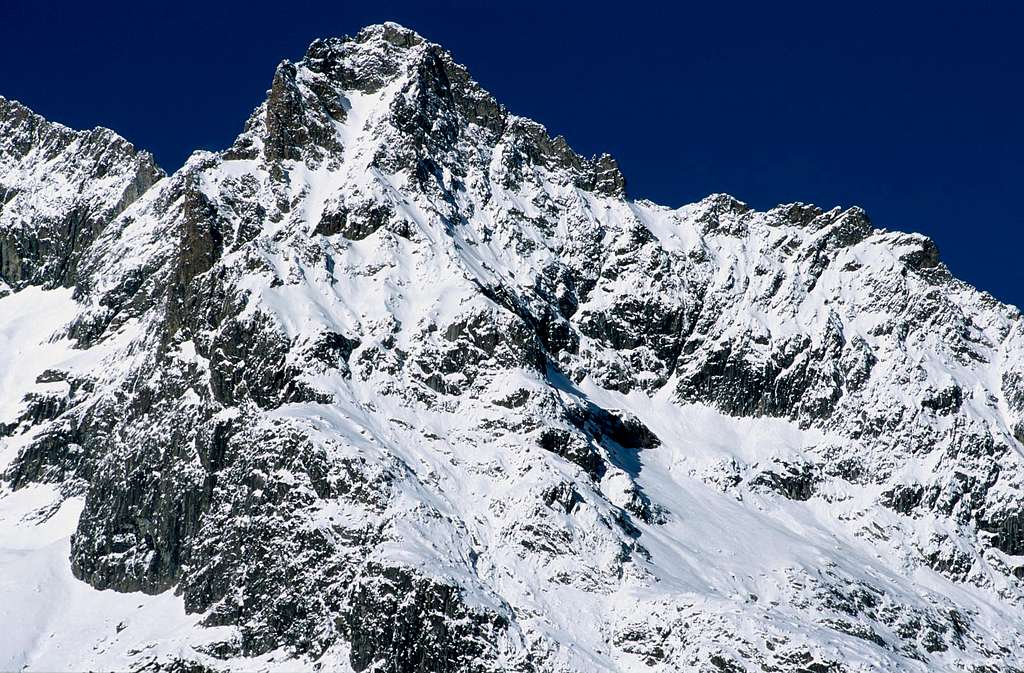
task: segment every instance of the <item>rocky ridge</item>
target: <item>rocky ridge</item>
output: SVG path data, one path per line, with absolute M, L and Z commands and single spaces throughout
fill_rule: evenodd
M 7 503 L 50 493 L 17 524 L 27 530 L 80 506 L 68 548 L 73 575 L 93 588 L 177 598 L 182 632 L 148 632 L 133 623 L 83 642 L 93 667 L 184 670 L 287 669 L 430 671 L 1022 671 L 1024 330 L 1019 312 L 953 278 L 926 237 L 876 229 L 862 210 L 788 204 L 761 213 L 724 194 L 676 210 L 626 198 L 625 180 L 612 157 L 583 158 L 538 124 L 509 113 L 440 47 L 393 23 L 313 43 L 301 61 L 278 65 L 268 95 L 231 148 L 198 153 L 168 178 L 111 131 L 71 132 L 4 101 L 0 160 L 3 311 L 17 318 L 27 296 L 54 310 L 27 327 L 0 333 L 35 356 L 0 375 L 0 431 Z M 27 647 L 15 664 L 42 668 L 52 653 Z
M 29 285 L 72 286 L 86 280 L 77 273 L 78 262 L 105 225 L 163 176 L 149 153 L 136 150 L 133 145 L 108 129 L 98 128 L 91 131 L 76 131 L 48 121 L 16 102 L 0 97 L 0 295 Z

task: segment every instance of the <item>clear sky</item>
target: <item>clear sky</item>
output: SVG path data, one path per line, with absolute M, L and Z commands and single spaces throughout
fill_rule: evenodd
M 675 206 L 724 190 L 758 208 L 799 200 L 825 206 L 862 204 L 879 227 L 923 232 L 937 240 L 944 261 L 960 276 L 1004 300 L 1024 307 L 1024 158 L 1024 5 L 1017 3 L 725 3 L 403 2 L 219 2 L 65 2 L 0 0 L 0 94 L 20 100 L 48 118 L 77 127 L 108 126 L 154 153 L 163 167 L 173 171 L 192 150 L 227 147 L 269 86 L 275 65 L 284 58 L 297 60 L 315 37 L 352 34 L 365 24 L 393 19 L 444 45 L 511 111 L 537 119 L 585 154 L 608 151 L 620 160 L 632 195 Z

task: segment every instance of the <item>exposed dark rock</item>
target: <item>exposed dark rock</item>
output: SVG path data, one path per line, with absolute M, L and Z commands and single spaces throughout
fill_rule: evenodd
M 771 469 L 762 469 L 749 479 L 748 484 L 752 487 L 762 487 L 776 492 L 792 500 L 808 500 L 813 496 L 815 485 L 819 479 L 816 468 L 809 464 L 782 463 L 780 462 Z
M 599 477 L 605 467 L 601 457 L 592 444 L 582 434 L 562 428 L 546 428 L 539 433 L 538 440 L 539 446 L 545 450 L 554 453 L 579 466 L 592 477 Z
M 921 406 L 931 410 L 941 415 L 948 415 L 958 411 L 963 400 L 963 393 L 959 386 L 955 384 L 937 391 L 931 391 L 930 395 L 921 400 Z
M 360 205 L 351 208 L 339 203 L 329 204 L 325 209 L 315 229 L 314 233 L 330 236 L 336 234 L 340 234 L 352 240 L 361 240 L 372 234 L 395 218 L 394 209 L 388 204 L 377 204 L 371 201 L 364 201 Z
M 351 663 L 354 670 L 361 672 L 375 666 L 385 665 L 398 673 L 482 673 L 491 669 L 497 658 L 498 635 L 509 627 L 506 617 L 471 608 L 464 603 L 457 589 L 422 577 L 405 568 L 371 563 L 365 566 L 353 585 L 341 618 L 342 627 L 351 643 Z M 522 665 L 510 670 L 529 671 L 530 667 Z

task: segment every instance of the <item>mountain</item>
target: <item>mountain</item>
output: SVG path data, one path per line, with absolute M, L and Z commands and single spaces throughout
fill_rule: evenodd
M 488 672 L 761 671 L 827 673 L 870 671 L 1024 671 L 1024 323 L 1021 313 L 951 276 L 929 238 L 874 228 L 864 210 L 788 204 L 761 213 L 721 193 L 677 209 L 630 198 L 614 158 L 580 156 L 541 126 L 507 111 L 441 47 L 394 23 L 312 43 L 301 62 L 279 64 L 267 96 L 230 149 L 196 153 L 170 177 L 112 131 L 74 132 L 44 121 L 14 102 L 0 106 L 3 277 L 8 292 L 0 301 L 0 580 L 1 668 L 15 670 Z

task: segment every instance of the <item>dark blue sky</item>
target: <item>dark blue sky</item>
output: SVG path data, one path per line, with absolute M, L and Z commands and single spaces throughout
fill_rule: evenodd
M 0 0 L 0 94 L 20 100 L 45 116 L 75 127 L 109 126 L 151 152 L 171 171 L 195 148 L 219 149 L 228 145 L 265 94 L 277 61 L 300 58 L 309 42 L 320 36 L 353 34 L 364 24 L 394 19 L 443 44 L 512 111 L 539 120 L 586 154 L 607 151 L 620 159 L 632 194 L 675 206 L 717 191 L 726 191 L 760 208 L 791 201 L 865 206 L 877 226 L 924 232 L 937 240 L 944 260 L 957 274 L 1006 301 L 1024 306 L 1024 207 L 1024 125 L 1024 11 L 1018 3 L 936 3 L 900 8 L 864 3 L 677 3 L 588 3 L 352 2 L 178 2 L 88 3 Z

